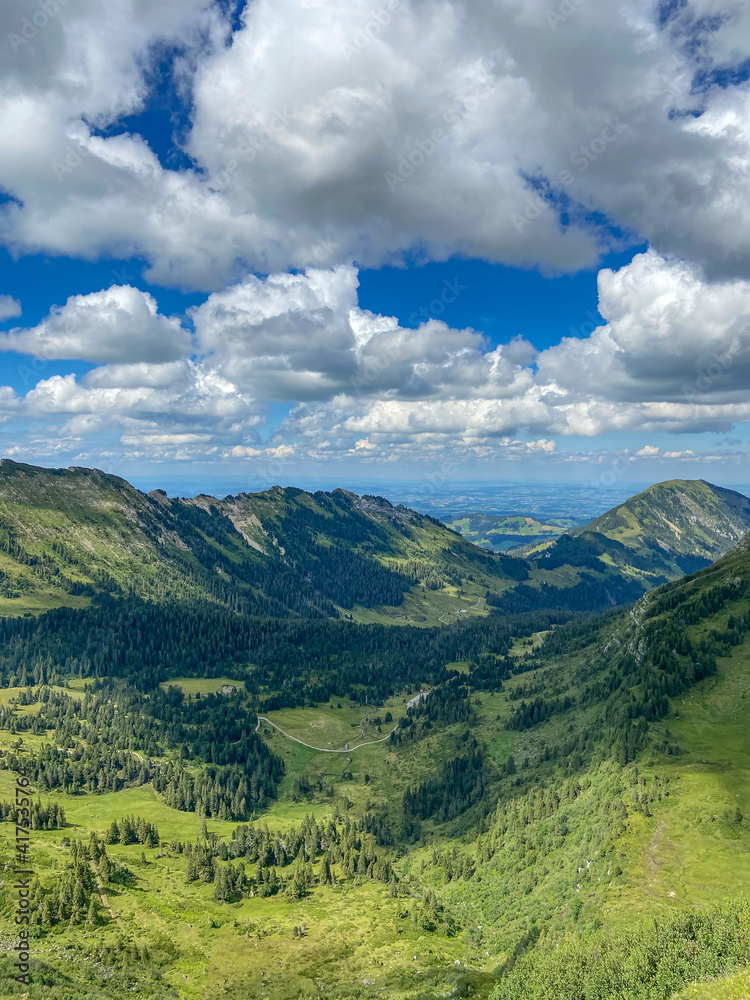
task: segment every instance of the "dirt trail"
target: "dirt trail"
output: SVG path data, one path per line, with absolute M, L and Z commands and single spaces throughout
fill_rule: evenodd
M 387 741 L 396 728 L 380 739 L 359 744 L 352 746 L 347 742 L 344 748 L 340 749 L 321 748 L 312 745 L 287 733 L 277 725 L 265 716 L 258 716 L 258 722 L 256 726 L 255 733 L 259 730 L 261 721 L 263 721 L 277 730 L 287 738 L 308 748 L 321 752 L 340 754 L 351 752 L 362 747 L 381 743 Z M 361 727 L 359 735 L 363 735 L 363 730 Z
M 102 905 L 107 909 L 111 918 L 116 919 L 117 914 L 111 906 L 104 890 L 102 881 L 96 869 L 93 861 L 89 861 L 95 880 Z

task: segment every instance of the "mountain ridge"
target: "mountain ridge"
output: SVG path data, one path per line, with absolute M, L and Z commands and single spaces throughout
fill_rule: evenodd
M 38 611 L 59 604 L 79 605 L 98 591 L 132 590 L 159 599 L 198 596 L 255 614 L 380 615 L 397 621 L 405 616 L 393 610 L 404 607 L 409 620 L 431 622 L 456 612 L 460 601 L 468 602 L 473 612 L 486 614 L 483 593 L 504 589 L 528 573 L 524 565 L 509 557 L 487 553 L 434 519 L 382 498 L 356 495 L 343 490 L 312 493 L 290 487 L 224 497 L 169 498 L 163 490 L 142 493 L 121 477 L 82 468 L 48 470 L 4 460 L 0 469 L 0 611 L 18 608 Z
M 524 552 L 532 568 L 530 582 L 503 596 L 498 603 L 499 609 L 507 613 L 557 606 L 594 610 L 636 600 L 647 590 L 705 567 L 731 549 L 750 529 L 750 500 L 739 493 L 703 481 L 671 480 L 650 487 L 585 525 L 567 531 L 555 540 Z M 549 570 L 568 577 L 567 587 L 560 588 Z
M 584 526 L 574 528 L 524 557 L 486 550 L 464 538 L 455 528 L 384 498 L 338 489 L 328 492 L 277 486 L 255 493 L 170 498 L 163 489 L 143 493 L 119 476 L 80 467 L 50 470 L 4 460 L 0 464 L 0 613 L 38 613 L 56 605 L 83 606 L 97 593 L 136 593 L 156 600 L 201 598 L 252 615 L 350 616 L 356 621 L 390 624 L 446 624 L 466 615 L 515 614 L 548 609 L 570 613 L 603 609 L 639 599 L 646 590 L 701 568 L 728 550 L 750 527 L 750 499 L 703 481 L 673 480 L 653 485 Z

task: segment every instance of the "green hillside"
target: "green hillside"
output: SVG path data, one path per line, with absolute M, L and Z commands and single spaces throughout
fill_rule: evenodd
M 432 518 L 376 497 L 359 497 L 342 490 L 312 494 L 292 488 L 217 498 L 170 499 L 162 490 L 143 494 L 118 477 L 87 469 L 47 470 L 3 460 L 0 464 L 0 615 L 37 614 L 55 607 L 85 608 L 98 593 L 163 602 L 205 601 L 250 616 L 325 618 L 344 617 L 362 623 L 434 626 L 494 613 L 515 615 L 549 609 L 569 614 L 607 608 L 637 600 L 645 590 L 703 566 L 729 549 L 750 525 L 750 501 L 736 493 L 701 483 L 674 482 L 655 486 L 583 528 L 569 530 L 526 559 L 490 552 Z M 562 524 L 540 524 L 520 517 L 504 525 L 518 532 L 517 539 L 562 529 Z M 470 520 L 461 528 L 478 536 L 497 529 Z
M 682 575 L 685 563 L 680 558 L 704 559 L 707 564 L 729 551 L 750 528 L 750 500 L 737 492 L 715 486 L 704 481 L 688 481 L 676 480 L 655 485 L 628 500 L 625 504 L 611 510 L 584 527 L 573 529 L 570 533 L 574 538 L 593 531 L 621 543 L 634 552 L 646 556 L 657 550 L 662 554 L 664 570 L 674 577 Z
M 550 518 L 543 521 L 524 515 L 500 515 L 481 513 L 468 513 L 446 522 L 451 528 L 461 533 L 466 539 L 493 551 L 506 552 L 521 548 L 533 547 L 539 543 L 552 541 L 578 523 L 571 518 Z
M 245 619 L 210 599 L 187 606 L 95 595 L 86 609 L 61 608 L 35 619 L 7 618 L 0 625 L 0 817 L 15 820 L 13 771 L 23 763 L 33 789 L 33 974 L 30 988 L 13 985 L 9 963 L 0 966 L 5 995 L 125 998 L 306 997 L 414 999 L 469 995 L 500 1000 L 672 1000 L 741 996 L 750 961 L 748 886 L 750 882 L 750 749 L 744 712 L 750 689 L 750 544 L 746 540 L 706 570 L 648 592 L 631 611 L 568 621 L 537 615 L 475 619 L 440 628 L 391 628 L 333 619 Z M 0 822 L 0 861 L 11 858 L 14 822 Z M 15 897 L 7 879 L 0 892 L 0 910 L 9 920 Z
M 542 607 L 566 607 L 573 610 L 601 609 L 637 600 L 646 590 L 700 569 L 730 550 L 750 528 L 750 500 L 740 494 L 700 481 L 677 480 L 653 486 L 584 526 L 571 529 L 554 541 L 522 550 L 533 567 L 529 583 L 493 602 L 502 612 L 511 613 Z
M 434 624 L 488 613 L 483 599 L 487 591 L 500 592 L 529 574 L 523 562 L 485 552 L 434 520 L 378 498 L 358 497 L 344 491 L 310 494 L 291 488 L 218 500 L 203 496 L 188 500 L 171 500 L 160 490 L 145 496 L 121 478 L 87 469 L 46 470 L 2 460 L 0 464 L 0 614 L 37 613 L 56 606 L 83 607 L 99 592 L 164 601 L 204 600 L 250 615 L 329 617 L 347 614 L 358 620 Z

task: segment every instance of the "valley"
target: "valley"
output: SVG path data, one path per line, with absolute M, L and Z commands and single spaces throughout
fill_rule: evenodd
M 303 495 L 273 533 L 267 515 L 256 515 L 287 555 L 293 534 L 310 546 L 302 566 L 317 557 L 307 529 L 322 519 L 354 518 L 359 546 L 409 544 L 431 553 L 431 572 L 467 572 L 455 589 L 476 614 L 420 623 L 369 621 L 310 596 L 300 617 L 235 569 L 243 602 L 230 606 L 227 586 L 211 590 L 201 537 L 232 566 L 255 565 L 222 521 L 198 521 L 188 562 L 175 562 L 147 521 L 163 508 L 137 507 L 137 538 L 163 561 L 145 585 L 115 586 L 117 568 L 140 555 L 121 543 L 127 519 L 90 529 L 116 539 L 116 552 L 82 549 L 74 572 L 68 548 L 66 578 L 88 590 L 76 595 L 54 580 L 62 604 L 38 616 L 29 609 L 0 619 L 0 856 L 10 872 L 15 824 L 15 773 L 23 766 L 32 785 L 32 985 L 19 992 L 8 954 L 0 960 L 0 995 L 81 999 L 99 995 L 166 999 L 238 997 L 424 1000 L 448 995 L 496 1000 L 633 1000 L 698 1000 L 742 996 L 750 954 L 743 928 L 750 914 L 750 747 L 745 722 L 750 686 L 750 551 L 747 540 L 729 546 L 745 515 L 741 500 L 706 501 L 713 528 L 697 526 L 709 565 L 645 591 L 634 604 L 593 615 L 570 607 L 540 606 L 506 612 L 474 594 L 488 585 L 533 589 L 539 578 L 534 562 L 519 560 L 529 576 L 464 542 L 434 547 L 447 528 L 403 514 L 353 514 L 352 499 Z M 39 559 L 42 533 L 31 530 L 30 505 L 18 512 L 8 555 L 32 581 L 55 578 L 50 562 L 24 562 L 19 549 Z M 704 488 L 669 484 L 646 498 L 650 518 L 658 502 L 675 526 L 674 496 L 705 496 Z M 624 545 L 633 529 L 626 510 L 597 525 L 596 535 Z M 12 889 L 7 875 L 0 891 L 2 913 L 12 914 Z M 573 577 L 599 574 L 597 552 Z M 643 531 L 635 533 L 632 559 L 645 557 Z M 63 558 L 54 541 L 46 542 L 50 560 Z M 694 553 L 685 543 L 674 559 Z

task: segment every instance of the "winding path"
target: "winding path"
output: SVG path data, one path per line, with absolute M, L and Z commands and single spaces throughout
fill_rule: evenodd
M 258 716 L 258 720 L 255 731 L 257 734 L 262 720 L 277 730 L 283 735 L 289 739 L 315 751 L 339 754 L 348 753 L 365 746 L 378 744 L 388 740 L 397 727 L 395 725 L 392 731 L 380 739 L 358 744 L 352 747 L 347 744 L 344 748 L 340 749 L 320 748 L 307 743 L 293 736 L 282 729 L 268 718 L 264 716 Z

